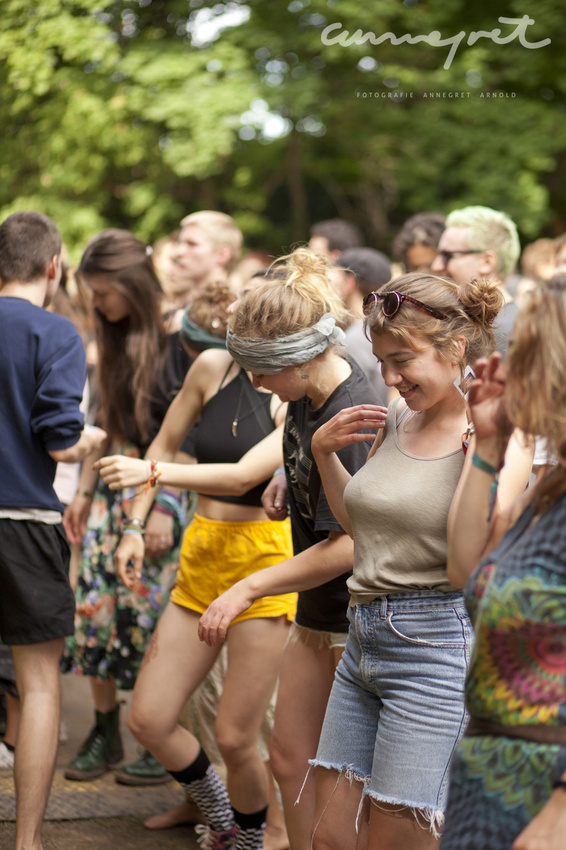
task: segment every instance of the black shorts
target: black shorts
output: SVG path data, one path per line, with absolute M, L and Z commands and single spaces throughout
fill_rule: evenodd
M 64 637 L 74 632 L 75 599 L 69 581 L 69 546 L 63 526 L 23 520 L 0 519 L 0 636 L 7 645 L 26 645 L 44 642 Z

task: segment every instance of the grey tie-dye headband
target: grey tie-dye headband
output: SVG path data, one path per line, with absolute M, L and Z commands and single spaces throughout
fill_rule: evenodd
M 257 374 L 269 375 L 278 373 L 288 366 L 301 364 L 309 361 L 324 351 L 331 344 L 344 345 L 346 337 L 343 331 L 336 326 L 335 316 L 326 312 L 314 326 L 290 335 L 270 340 L 236 336 L 228 331 L 226 345 L 233 359 L 245 370 Z

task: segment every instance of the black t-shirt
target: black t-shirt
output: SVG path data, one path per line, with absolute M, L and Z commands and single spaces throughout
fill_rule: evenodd
M 317 429 L 342 409 L 363 403 L 378 403 L 365 375 L 355 361 L 349 360 L 352 366 L 352 374 L 337 387 L 324 404 L 317 410 L 312 409 L 310 399 L 306 397 L 289 404 L 286 421 L 283 444 L 294 550 L 297 554 L 326 539 L 330 531 L 344 531 L 329 507 L 311 449 L 312 436 Z M 346 614 L 349 598 L 346 582 L 350 571 L 318 587 L 299 593 L 296 622 L 303 627 L 321 631 L 347 632 L 348 628 Z M 364 464 L 372 444 L 368 441 L 353 444 L 340 450 L 337 456 L 352 475 Z

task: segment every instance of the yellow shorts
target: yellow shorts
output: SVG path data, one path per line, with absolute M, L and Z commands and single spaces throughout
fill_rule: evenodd
M 202 614 L 214 599 L 241 579 L 257 571 L 287 559 L 293 556 L 290 524 L 288 520 L 281 522 L 265 521 L 243 522 L 229 522 L 213 520 L 195 515 L 184 536 L 176 582 L 170 597 L 171 601 Z M 276 617 L 284 615 L 292 622 L 297 605 L 297 593 L 283 595 L 265 597 L 255 601 L 250 608 L 236 618 L 233 623 L 261 617 Z

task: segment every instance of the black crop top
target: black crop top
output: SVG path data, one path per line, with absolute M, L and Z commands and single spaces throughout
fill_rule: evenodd
M 233 463 L 239 461 L 244 454 L 276 428 L 270 410 L 272 394 L 255 390 L 244 369 L 240 369 L 236 377 L 220 389 L 204 406 L 198 424 L 194 431 L 194 455 L 199 463 Z M 255 507 L 262 507 L 261 497 L 269 479 L 239 496 L 235 495 L 210 497 L 218 501 Z

